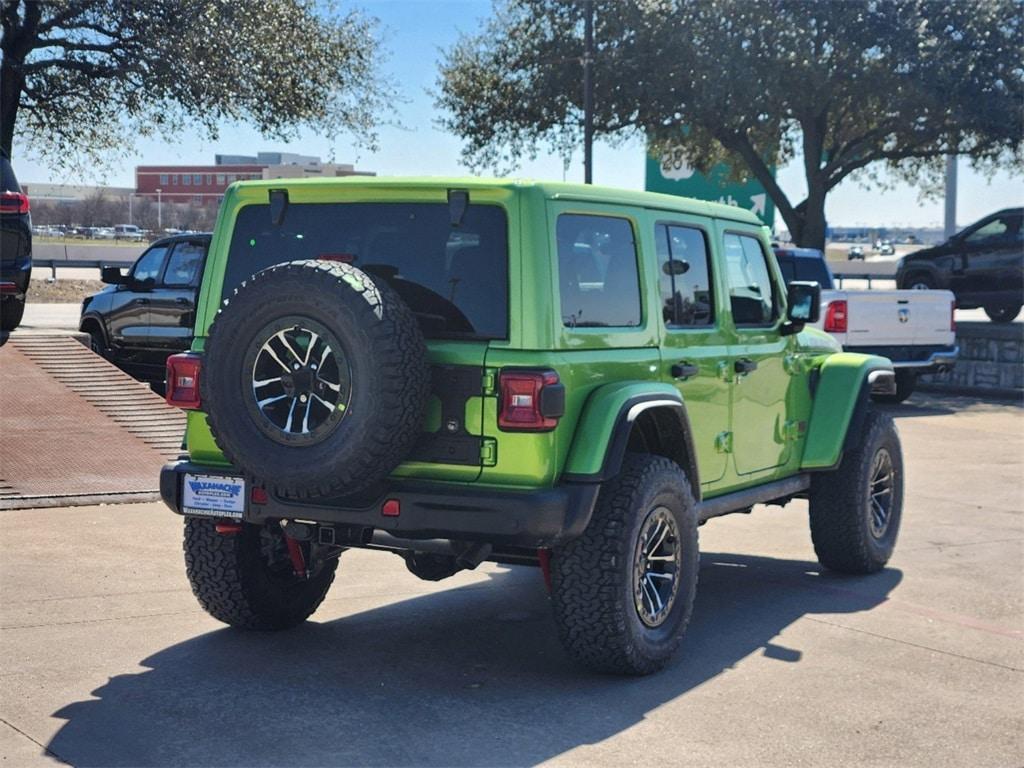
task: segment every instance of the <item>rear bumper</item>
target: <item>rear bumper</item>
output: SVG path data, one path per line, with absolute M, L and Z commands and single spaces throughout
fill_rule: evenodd
M 410 539 L 448 539 L 535 548 L 554 546 L 579 536 L 590 521 L 600 486 L 595 483 L 566 483 L 540 490 L 516 491 L 447 483 L 415 481 L 393 481 L 359 499 L 335 499 L 301 503 L 269 495 L 266 503 L 258 504 L 247 498 L 243 520 L 256 524 L 279 519 L 311 521 L 324 525 L 379 530 Z M 182 483 L 185 472 L 209 475 L 231 475 L 221 470 L 182 461 L 166 465 L 161 471 L 160 488 L 162 499 L 173 512 L 182 514 Z M 394 517 L 382 515 L 383 503 L 392 500 L 399 502 L 400 514 Z
M 952 369 L 955 365 L 959 355 L 959 348 L 956 344 L 946 347 L 916 347 L 912 346 L 876 347 L 845 347 L 843 351 L 880 355 L 890 359 L 894 369 L 923 374 L 943 371 Z

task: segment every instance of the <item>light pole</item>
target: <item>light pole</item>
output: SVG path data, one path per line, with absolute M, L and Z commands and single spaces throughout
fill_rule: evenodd
M 584 21 L 585 29 L 583 67 L 584 84 L 584 179 L 585 184 L 592 184 L 593 119 L 593 0 L 586 0 L 584 7 L 585 17 Z
M 155 190 L 157 194 L 158 202 L 158 231 L 162 230 L 162 201 L 161 197 L 162 189 L 157 187 Z

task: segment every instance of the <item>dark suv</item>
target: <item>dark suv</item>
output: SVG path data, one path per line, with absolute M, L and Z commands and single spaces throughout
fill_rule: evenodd
M 897 287 L 920 289 L 947 288 L 955 294 L 958 307 L 966 309 L 982 307 L 991 320 L 998 322 L 1012 322 L 1024 305 L 1024 231 L 1022 227 L 1024 208 L 1010 208 L 992 214 L 961 231 L 942 244 L 907 255 L 901 260 L 897 273 Z
M 2 301 L 0 308 L 0 331 L 6 333 L 14 330 L 21 322 L 32 269 L 31 251 L 32 245 L 31 221 L 28 196 L 22 191 L 7 155 L 3 153 L 0 157 L 0 255 L 0 294 Z
M 192 342 L 197 295 L 210 242 L 210 234 L 186 234 L 158 240 L 141 255 L 126 275 L 116 266 L 103 267 L 101 279 L 110 286 L 84 299 L 79 330 L 90 334 L 92 349 L 138 379 L 155 384 L 163 385 L 166 359 L 169 355 L 189 349 Z

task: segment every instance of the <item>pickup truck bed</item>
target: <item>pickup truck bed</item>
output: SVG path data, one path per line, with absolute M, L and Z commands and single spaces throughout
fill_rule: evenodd
M 780 249 L 775 251 L 787 283 L 792 280 L 814 280 L 822 286 L 820 318 L 816 326 L 829 333 L 848 351 L 876 354 L 890 359 L 897 371 L 897 394 L 893 400 L 902 401 L 912 392 L 917 375 L 945 370 L 953 367 L 958 355 L 953 318 L 956 297 L 948 290 L 835 290 L 832 275 L 821 252 L 814 249 Z

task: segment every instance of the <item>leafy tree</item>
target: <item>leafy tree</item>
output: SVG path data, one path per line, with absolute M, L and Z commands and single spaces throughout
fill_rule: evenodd
M 595 0 L 595 132 L 612 138 L 641 134 L 651 138 L 655 152 L 677 144 L 698 170 L 705 171 L 724 158 L 743 161 L 737 166 L 763 183 L 798 245 L 824 247 L 825 203 L 828 193 L 851 174 L 868 181 L 884 168 L 893 179 L 908 179 L 932 193 L 938 188 L 946 153 L 965 155 L 981 171 L 1023 163 L 1024 19 L 1021 0 L 843 0 Z M 506 169 L 544 144 L 563 152 L 577 144 L 582 131 L 582 3 L 569 0 L 503 0 L 483 32 L 463 36 L 445 54 L 440 69 L 438 105 L 446 111 L 442 124 L 465 139 L 463 157 L 470 166 Z M 772 178 L 769 165 L 789 161 L 801 154 L 808 191 L 803 201 L 793 201 Z
M 10 153 L 15 135 L 59 166 L 85 159 L 101 162 L 110 152 L 129 148 L 135 136 L 157 133 L 172 139 L 188 125 L 197 126 L 213 140 L 223 120 L 250 122 L 264 134 L 288 139 L 303 124 L 329 136 L 348 130 L 372 145 L 376 114 L 389 102 L 390 86 L 376 75 L 377 45 L 373 22 L 355 12 L 340 13 L 333 5 L 307 0 L 1 0 L 0 148 Z

